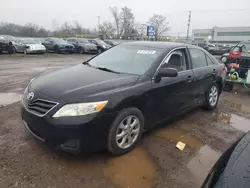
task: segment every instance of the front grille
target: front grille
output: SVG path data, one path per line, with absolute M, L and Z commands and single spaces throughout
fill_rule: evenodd
M 59 103 L 44 100 L 40 99 L 38 99 L 34 101 L 29 103 L 29 101 L 26 106 L 28 109 L 30 111 L 36 114 L 41 116 L 44 115 L 57 105 Z
M 74 47 L 70 46 L 66 46 L 67 49 L 72 49 Z

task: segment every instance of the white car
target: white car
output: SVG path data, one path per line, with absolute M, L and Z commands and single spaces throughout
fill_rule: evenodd
M 15 50 L 16 52 L 20 52 L 25 54 L 36 53 L 40 53 L 42 54 L 46 52 L 46 50 L 45 46 L 40 43 L 37 41 L 33 39 L 29 38 L 22 38 L 17 40 L 15 46 L 14 44 Z

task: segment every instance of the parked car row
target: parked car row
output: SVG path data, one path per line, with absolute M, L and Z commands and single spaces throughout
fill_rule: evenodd
M 232 47 L 231 45 L 227 44 L 218 44 L 206 43 L 208 44 L 204 43 L 196 43 L 192 44 L 200 47 L 201 47 L 209 52 L 210 54 L 215 55 L 223 55 L 224 53 L 228 53 Z
M 43 53 L 47 52 L 64 53 L 79 53 L 81 54 L 86 53 L 90 53 L 94 54 L 97 53 L 101 53 L 107 50 L 116 45 L 111 41 L 105 41 L 98 39 L 71 38 L 62 39 L 53 37 L 43 38 L 37 39 L 39 38 L 19 38 L 7 35 L 0 35 L 0 53 L 5 52 L 6 52 L 10 54 L 17 52 L 15 53 L 22 53 L 26 54 L 33 53 Z

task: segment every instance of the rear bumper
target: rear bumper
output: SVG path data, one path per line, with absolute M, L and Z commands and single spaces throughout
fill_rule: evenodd
M 22 104 L 21 111 L 21 116 L 24 123 L 25 128 L 37 139 L 50 145 L 65 151 L 73 153 L 79 153 L 80 151 L 91 152 L 101 150 L 106 148 L 107 139 L 109 128 L 109 126 L 112 122 L 114 118 L 114 114 L 104 114 L 99 117 L 97 117 L 94 115 L 87 117 L 79 117 L 75 118 L 73 117 L 69 117 L 61 119 L 55 119 L 49 116 L 39 117 L 27 111 Z

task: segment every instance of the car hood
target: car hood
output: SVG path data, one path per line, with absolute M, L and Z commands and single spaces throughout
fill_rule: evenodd
M 139 77 L 135 75 L 122 74 L 118 74 L 101 70 L 84 65 L 80 64 L 75 66 L 70 67 L 61 69 L 41 76 L 35 79 L 30 85 L 30 89 L 36 92 L 42 93 L 55 99 L 59 98 L 64 101 L 77 102 L 93 95 L 97 96 L 98 94 L 103 92 L 120 88 L 130 86 L 135 84 Z
M 91 48 L 96 47 L 96 45 L 95 44 L 87 43 L 80 43 L 81 46 L 83 46 Z
M 25 44 L 26 46 L 38 48 L 45 48 L 44 45 L 40 44 Z
M 63 46 L 75 46 L 69 43 L 56 43 L 56 45 Z

